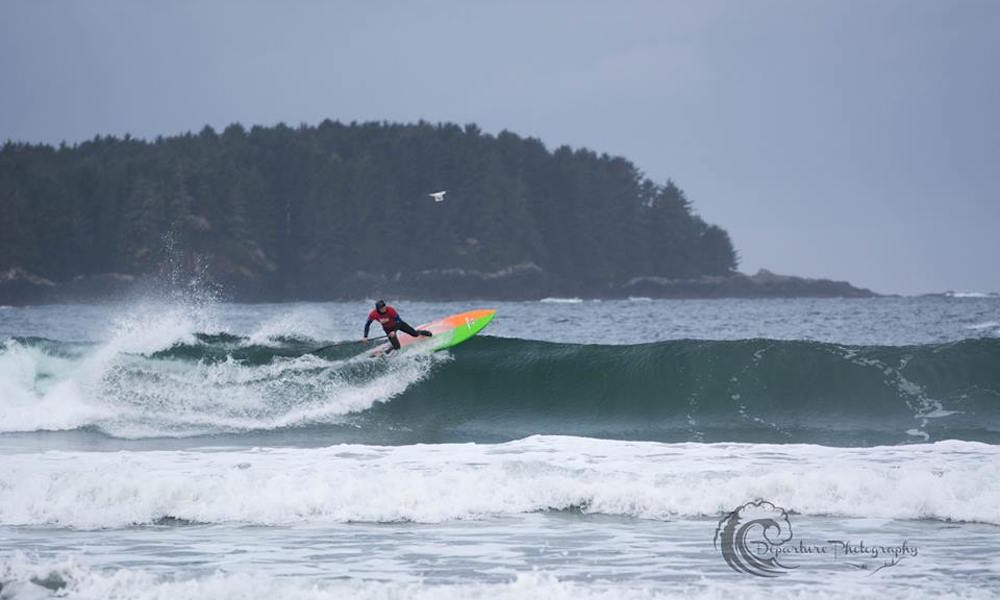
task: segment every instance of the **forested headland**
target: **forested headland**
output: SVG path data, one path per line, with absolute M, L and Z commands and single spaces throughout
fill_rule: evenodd
M 150 140 L 104 137 L 61 147 L 7 142 L 0 151 L 0 277 L 9 297 L 30 301 L 48 290 L 88 281 L 110 286 L 179 269 L 198 274 L 236 300 L 336 299 L 388 294 L 435 298 L 489 297 L 520 298 L 562 294 L 613 297 L 637 288 L 736 276 L 737 255 L 726 231 L 697 217 L 684 193 L 671 181 L 654 183 L 626 159 L 563 146 L 550 151 L 541 141 L 506 132 L 491 136 L 473 125 L 438 124 L 342 123 L 327 120 L 316 126 L 230 127 Z M 427 194 L 447 190 L 441 203 Z

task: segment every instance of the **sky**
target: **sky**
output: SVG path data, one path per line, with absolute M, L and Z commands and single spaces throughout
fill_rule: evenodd
M 509 131 L 541 139 L 551 150 L 564 144 L 626 157 L 654 182 L 676 181 L 703 218 L 728 230 L 741 258 L 740 269 L 846 280 L 879 292 L 909 294 L 943 291 L 1000 291 L 1000 1 L 871 0 L 538 2 L 415 1 L 339 2 L 4 0 L 0 5 L 0 140 L 71 143 L 109 134 L 149 138 L 229 125 L 317 124 L 324 119 L 476 123 L 487 132 Z

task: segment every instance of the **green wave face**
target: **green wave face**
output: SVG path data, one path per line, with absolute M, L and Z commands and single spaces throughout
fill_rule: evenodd
M 502 440 L 540 433 L 667 441 L 737 441 L 842 445 L 878 445 L 954 438 L 1000 443 L 1000 340 L 972 340 L 951 344 L 909 347 L 857 347 L 811 342 L 759 340 L 733 341 L 684 340 L 631 346 L 574 345 L 479 337 L 453 350 L 454 360 L 436 366 L 433 372 L 388 403 L 377 405 L 363 415 L 366 426 L 410 427 L 438 440 Z
M 112 435 L 185 435 L 253 431 L 290 436 L 295 429 L 325 428 L 329 442 L 395 443 L 510 440 L 533 434 L 559 434 L 657 441 L 810 443 L 846 446 L 891 444 L 956 439 L 1000 444 L 1000 340 L 987 338 L 921 346 L 854 346 L 802 341 L 751 340 L 731 341 L 680 340 L 629 346 L 563 344 L 479 336 L 467 340 L 490 321 L 485 318 L 463 331 L 465 342 L 442 355 L 407 354 L 388 361 L 369 360 L 357 343 L 340 344 L 318 355 L 302 355 L 321 343 L 286 338 L 259 345 L 237 336 L 211 335 L 148 355 L 121 355 L 107 371 L 93 374 L 100 388 L 92 401 L 121 412 L 115 423 L 87 422 L 79 424 Z M 9 380 L 11 389 L 26 398 L 75 375 L 95 350 L 94 346 L 23 337 L 0 347 L 0 367 L 37 362 L 35 380 Z

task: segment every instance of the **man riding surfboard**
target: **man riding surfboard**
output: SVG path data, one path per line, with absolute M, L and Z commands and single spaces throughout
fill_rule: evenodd
M 393 307 L 386 304 L 384 300 L 379 299 L 375 304 L 375 309 L 370 312 L 364 328 L 362 343 L 367 343 L 371 323 L 377 321 L 382 326 L 393 349 L 400 350 L 400 343 L 397 337 L 397 330 L 400 330 L 414 337 L 421 336 L 432 336 L 432 332 L 425 330 L 416 330 L 400 318 L 398 313 Z

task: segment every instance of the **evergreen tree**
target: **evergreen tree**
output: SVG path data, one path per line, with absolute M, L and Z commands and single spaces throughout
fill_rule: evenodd
M 548 281 L 565 289 L 600 293 L 631 278 L 651 275 L 674 278 L 730 274 L 738 261 L 727 232 L 693 214 L 690 202 L 672 180 L 660 186 L 644 177 L 629 160 L 565 146 L 549 151 L 539 140 L 504 131 L 493 137 L 472 124 L 343 123 L 327 120 L 316 126 L 228 127 L 220 133 L 207 126 L 198 133 L 146 140 L 98 136 L 84 143 L 56 147 L 8 142 L 0 150 L 0 271 L 16 267 L 57 281 L 104 272 L 151 274 L 165 261 L 165 239 L 172 243 L 173 261 L 205 263 L 211 277 L 230 286 L 237 296 L 325 297 L 350 295 L 345 286 L 361 273 L 389 278 L 429 270 L 461 269 L 489 273 L 517 265 L 536 264 Z M 427 194 L 447 189 L 446 201 L 436 204 Z

